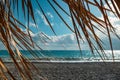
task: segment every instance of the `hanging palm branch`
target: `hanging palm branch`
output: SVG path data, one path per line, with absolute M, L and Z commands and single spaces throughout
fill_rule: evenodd
M 33 50 L 34 47 L 37 46 L 33 41 L 30 34 L 29 23 L 29 17 L 33 17 L 32 18 L 34 22 L 35 23 L 36 23 L 35 21 L 32 4 L 30 0 L 23 0 L 19 2 L 21 2 L 24 15 L 24 16 L 28 18 L 28 27 L 27 27 L 18 20 L 17 19 L 13 14 L 12 9 L 13 11 L 12 6 L 17 6 L 17 11 L 19 15 L 19 10 L 18 6 L 19 0 L 1 0 L 0 3 L 0 39 L 8 51 L 11 58 L 22 79 L 26 80 L 27 79 L 33 80 L 32 75 L 35 74 L 34 72 L 33 74 L 32 68 L 36 70 L 36 73 L 37 75 L 41 75 L 39 73 L 39 69 L 38 71 L 33 64 L 24 56 L 23 56 L 21 52 L 18 48 L 18 46 L 22 48 L 22 49 L 27 48 L 25 49 L 29 50 L 30 54 L 34 56 L 33 57 L 37 58 L 37 57 L 39 58 L 35 52 Z M 9 71 L 7 67 L 3 62 L 1 58 L 0 61 L 0 74 L 1 72 L 0 79 L 1 77 L 2 76 L 3 79 L 8 79 L 8 75 L 7 77 L 5 73 L 4 75 L 4 71 L 8 74 L 11 79 L 15 79 L 14 75 L 12 73 L 11 75 L 10 69 Z M 23 27 L 27 29 L 28 33 L 29 34 L 25 34 L 20 28 L 21 27 Z M 39 76 L 39 78 L 43 79 L 43 78 Z M 41 49 L 40 46 L 39 49 Z M 27 14 L 27 16 L 25 15 Z M 26 12 L 27 10 L 27 13 Z
M 64 2 L 68 5 L 71 16 L 68 14 L 70 13 L 65 12 L 65 10 L 58 4 L 56 0 L 53 0 L 53 1 L 63 12 L 72 18 L 73 28 L 74 28 L 74 32 L 76 36 L 79 47 L 80 46 L 78 38 L 81 38 L 80 31 L 82 31 L 86 40 L 87 40 L 89 46 L 91 51 L 92 51 L 92 52 L 94 56 L 94 50 L 101 50 L 102 53 L 105 54 L 102 42 L 101 37 L 100 37 L 95 33 L 95 29 L 98 29 L 101 33 L 105 33 L 101 30 L 104 29 L 105 29 L 107 33 L 104 34 L 107 34 L 110 46 L 110 47 L 112 51 L 113 61 L 114 59 L 113 48 L 112 43 L 111 34 L 115 34 L 118 38 L 119 40 L 119 36 L 116 34 L 114 26 L 112 25 L 110 20 L 109 20 L 107 12 L 112 12 L 116 17 L 120 18 L 120 14 L 119 7 L 120 9 L 119 5 L 120 1 L 116 0 L 115 1 L 113 0 L 97 0 L 99 1 L 95 0 L 94 1 L 86 0 L 64 0 Z M 99 17 L 95 15 L 91 12 L 90 8 L 91 4 L 94 8 L 95 6 L 99 11 L 103 17 L 103 19 L 97 18 Z M 55 6 L 54 8 L 50 1 L 51 0 L 48 0 L 48 2 L 54 10 L 55 10 Z M 58 16 L 62 19 L 58 12 L 56 11 L 54 11 L 58 14 Z M 105 4 L 110 8 L 107 8 L 103 5 Z M 111 5 L 108 3 L 111 2 L 111 3 L 113 7 L 112 9 Z M 93 44 L 93 39 L 96 43 L 96 45 L 94 42 Z M 100 27 L 102 28 L 98 28 L 98 26 Z M 96 46 L 97 43 L 98 48 Z M 78 26 L 75 25 L 78 24 Z M 78 34 L 79 32 L 79 36 Z
M 70 29 L 76 36 L 76 38 L 78 43 L 79 49 L 81 49 L 81 45 L 79 39 L 82 39 L 82 41 L 84 36 L 87 42 L 89 47 L 93 54 L 94 56 L 94 50 L 99 51 L 97 50 L 101 50 L 102 53 L 105 54 L 103 44 L 101 37 L 98 36 L 95 31 L 96 29 L 98 30 L 105 35 L 107 35 L 112 52 L 113 60 L 114 60 L 113 46 L 112 43 L 111 34 L 114 34 L 120 39 L 115 30 L 114 26 L 112 25 L 110 20 L 109 20 L 107 12 L 111 12 L 117 17 L 120 19 L 120 2 L 119 0 L 92 0 L 94 1 L 88 0 L 62 0 L 68 5 L 69 11 L 70 12 L 66 12 L 62 6 L 56 1 L 58 0 L 47 0 L 50 5 L 50 6 L 60 18 L 69 30 Z M 33 57 L 39 58 L 38 56 L 33 50 L 35 47 L 36 46 L 40 49 L 41 49 L 32 39 L 30 32 L 29 23 L 31 17 L 35 24 L 36 24 L 35 18 L 33 9 L 34 11 L 33 3 L 30 1 L 32 0 L 0 0 L 0 39 L 6 48 L 15 66 L 18 71 L 21 78 L 25 80 L 28 79 L 32 80 L 33 78 L 33 76 L 31 75 L 35 74 L 40 75 L 40 74 L 38 69 L 29 61 L 29 59 L 22 55 L 21 51 L 17 48 L 19 47 L 23 49 L 25 48 L 30 51 L 30 54 L 34 56 Z M 7 80 L 8 78 L 7 74 L 10 78 L 14 80 L 15 78 L 14 76 L 7 67 L 4 63 L 2 59 L 0 59 L 0 78 Z M 15 7 L 17 8 L 17 12 L 18 16 L 20 15 L 19 12 L 19 5 L 21 5 L 25 21 L 27 18 L 27 23 L 28 21 L 27 27 L 16 18 L 13 13 L 15 9 L 13 8 Z M 36 5 L 38 5 L 40 10 L 45 18 L 50 27 L 54 34 L 56 34 L 54 29 L 49 20 L 45 14 L 44 10 L 40 4 L 38 0 L 35 0 Z M 56 8 L 56 6 L 66 14 L 67 14 L 68 17 L 71 17 L 72 21 L 73 27 L 69 25 Z M 95 15 L 91 12 L 90 7 L 90 5 L 94 6 L 94 7 L 98 8 L 98 9 L 103 17 L 103 19 L 97 18 L 99 17 Z M 28 34 L 24 33 L 20 28 L 21 27 L 25 27 L 23 28 L 27 29 Z M 36 73 L 34 73 L 30 70 L 32 70 L 33 67 L 36 71 Z M 99 54 L 102 59 L 104 60 L 106 57 L 102 57 L 101 54 Z M 104 5 L 105 3 L 108 7 L 107 9 Z M 106 33 L 102 31 L 104 30 L 101 29 L 105 29 L 106 31 Z M 111 5 L 109 5 L 109 1 L 111 2 Z M 38 77 L 42 79 L 44 79 L 40 76 Z M 96 42 L 97 46 L 93 43 Z M 81 35 L 83 32 L 83 36 Z M 112 4 L 113 8 L 111 6 Z M 52 4 L 54 3 L 55 5 Z M 17 59 L 16 57 L 17 55 Z

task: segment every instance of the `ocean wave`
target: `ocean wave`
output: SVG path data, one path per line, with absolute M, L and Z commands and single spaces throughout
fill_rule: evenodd
M 21 51 L 23 52 L 23 56 L 27 57 L 32 62 L 43 62 L 41 61 L 45 62 L 43 61 L 54 62 L 93 62 L 98 61 L 96 62 L 100 61 L 98 62 L 108 61 L 112 62 L 113 61 L 113 57 L 112 52 L 111 50 L 105 50 L 105 54 L 101 53 L 101 51 L 99 51 L 100 55 L 96 52 L 95 52 L 93 57 L 93 54 L 88 50 L 82 50 L 82 57 L 80 52 L 79 50 L 75 51 L 77 50 L 67 50 L 69 51 L 64 50 L 60 51 L 62 50 L 53 50 L 51 51 L 42 51 L 42 52 L 45 56 L 46 57 L 42 57 L 42 56 L 38 54 L 39 55 L 38 57 L 40 58 L 34 58 L 32 57 L 31 59 L 31 54 L 30 56 L 29 51 Z M 1 55 L 0 53 L 0 58 L 2 58 L 4 62 L 12 62 L 12 61 L 10 57 L 7 52 L 8 51 L 2 51 L 2 54 L 0 51 Z M 118 61 L 116 62 L 120 61 L 120 50 L 116 50 L 112 51 L 114 52 L 114 57 L 115 61 Z M 101 54 L 101 58 L 100 56 Z

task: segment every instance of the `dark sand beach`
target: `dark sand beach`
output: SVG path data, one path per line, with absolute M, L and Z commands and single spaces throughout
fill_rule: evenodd
M 113 63 L 111 62 L 107 62 L 106 64 L 102 62 L 93 62 L 77 63 L 57 63 L 53 62 L 55 63 L 43 62 L 44 63 L 40 62 L 35 62 L 37 63 L 33 63 L 40 69 L 41 73 L 42 76 L 43 74 L 43 76 L 48 78 L 48 80 L 120 80 L 120 62 Z M 14 67 L 12 63 L 6 63 L 7 66 L 9 66 L 9 68 L 12 72 L 16 76 L 17 80 L 21 80 L 20 77 L 19 78 Z M 41 80 L 39 79 L 33 79 L 36 80 Z

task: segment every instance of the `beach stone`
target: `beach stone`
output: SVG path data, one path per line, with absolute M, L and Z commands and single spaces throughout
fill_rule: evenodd
M 47 78 L 49 80 L 120 80 L 120 62 L 116 63 L 115 62 L 113 66 L 113 63 L 106 63 L 106 65 L 103 63 L 102 62 L 98 63 L 93 62 L 91 63 L 34 63 L 37 68 L 40 69 L 41 74 L 42 76 Z M 12 63 L 6 63 L 6 66 L 10 66 L 7 68 L 12 71 L 10 72 L 13 73 L 17 80 L 21 80 L 20 76 L 18 75 L 17 71 Z M 32 80 L 41 80 L 35 76 L 37 75 L 33 75 L 34 77 L 34 79 Z

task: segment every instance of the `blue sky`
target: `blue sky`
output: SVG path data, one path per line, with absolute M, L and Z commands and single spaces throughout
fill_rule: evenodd
M 34 41 L 41 46 L 42 46 L 42 48 L 50 50 L 59 50 L 64 49 L 71 50 L 78 49 L 78 48 L 75 35 L 68 29 L 58 16 L 48 3 L 47 0 L 38 0 L 44 11 L 46 16 L 47 16 L 53 27 L 57 35 L 56 37 L 50 28 L 43 15 L 38 6 L 38 5 L 35 4 L 34 0 L 31 0 L 33 4 L 34 12 L 34 13 L 36 20 L 38 28 L 38 30 L 31 18 L 30 23 L 30 28 L 32 31 L 31 33 Z M 112 15 L 114 14 L 109 13 L 109 17 L 111 21 L 111 23 L 117 28 L 116 32 L 117 30 L 118 35 L 120 35 L 119 30 L 120 30 L 119 25 L 120 27 L 119 19 L 118 19 L 114 16 Z M 16 9 L 15 9 L 14 13 L 17 18 L 24 24 L 26 25 L 27 24 L 27 20 L 24 19 L 23 10 L 22 12 L 22 8 L 23 7 L 19 6 L 19 17 L 18 17 Z M 51 2 L 55 7 L 58 11 L 68 24 L 72 27 L 72 25 L 70 17 L 63 13 L 65 12 L 61 11 L 51 0 Z M 104 44 L 104 46 L 106 49 L 110 49 L 109 45 L 106 45 L 109 44 L 108 39 L 108 38 L 98 31 L 95 32 L 102 38 L 102 39 L 106 44 Z M 112 34 L 113 46 L 114 44 L 114 49 L 120 49 L 120 41 L 113 35 Z M 45 42 L 41 42 L 41 41 L 38 35 L 39 33 L 41 36 L 41 32 L 42 32 L 46 35 L 52 40 L 50 42 L 49 39 L 47 43 Z M 103 18 L 97 8 L 96 8 L 92 6 L 90 6 L 90 8 L 91 12 L 97 16 L 101 19 L 103 19 Z M 68 12 L 69 12 L 68 6 L 61 0 L 57 0 L 58 3 Z M 79 43 L 81 44 L 82 49 L 89 49 L 87 42 L 83 43 L 84 42 Z M 25 31 L 25 29 L 21 27 L 22 30 Z M 106 4 L 105 6 L 107 7 Z M 2 49 L 1 47 L 0 49 Z
M 50 22 L 51 22 L 54 29 L 57 35 L 69 34 L 72 33 L 66 26 L 58 16 L 52 8 L 47 1 L 48 0 L 38 0 L 46 15 Z M 39 28 L 40 29 L 38 30 L 35 28 L 33 24 L 35 23 L 31 20 L 30 23 L 31 23 L 30 28 L 33 32 L 34 33 L 40 32 L 39 31 L 39 30 L 45 33 L 46 34 L 50 36 L 54 35 L 47 23 L 45 19 L 44 17 L 43 19 L 43 15 L 40 10 L 38 6 L 34 1 L 35 0 L 31 0 L 33 5 L 35 18 L 36 18 L 37 25 Z M 70 17 L 66 15 L 63 11 L 56 6 L 52 0 L 51 2 L 55 7 L 68 24 L 72 27 L 72 25 Z M 25 22 L 23 14 L 22 8 L 20 5 L 19 10 L 20 8 L 19 13 L 19 17 L 18 17 L 17 13 L 17 9 L 15 12 L 14 10 L 14 13 L 22 23 L 25 24 L 27 23 L 27 19 Z M 57 0 L 57 1 L 66 11 L 67 12 L 69 13 L 69 10 L 67 4 L 60 0 Z M 102 15 L 99 15 L 99 11 L 97 11 L 97 10 L 94 6 L 90 6 L 91 12 L 94 12 L 92 13 L 98 16 L 100 16 Z
M 52 24 L 53 27 L 57 35 L 61 35 L 65 34 L 72 33 L 65 25 L 58 16 L 55 12 L 51 7 L 47 1 L 48 0 L 38 0 L 44 11 L 47 17 Z M 35 18 L 36 18 L 37 25 L 39 28 L 39 30 L 47 34 L 48 35 L 54 35 L 54 34 L 51 30 L 46 21 L 44 17 L 43 19 L 43 15 L 40 10 L 38 6 L 34 1 L 35 0 L 31 0 L 33 4 Z M 20 9 L 19 13 L 20 11 L 19 18 L 16 11 L 14 12 L 16 16 L 16 18 L 17 16 L 19 20 L 22 21 L 23 24 L 25 24 L 28 22 L 24 20 L 23 11 L 22 13 L 22 8 L 21 6 L 19 7 Z M 62 14 L 62 17 L 67 21 L 70 26 L 72 26 L 70 22 L 70 18 L 66 15 L 57 7 L 54 7 L 60 12 L 58 13 Z M 67 5 L 60 0 L 58 0 L 58 3 L 68 12 L 69 9 L 68 9 Z M 33 33 L 37 33 L 39 31 L 33 26 L 35 25 L 30 25 L 30 27 L 33 32 Z M 31 19 L 30 23 L 31 21 L 31 24 L 35 24 L 34 23 Z M 56 5 L 52 2 L 51 0 L 52 4 Z

